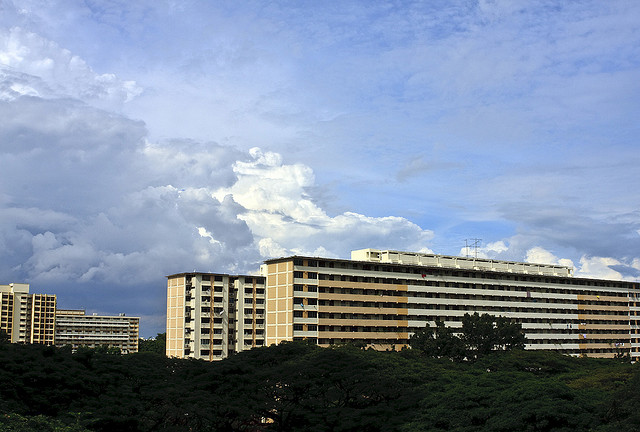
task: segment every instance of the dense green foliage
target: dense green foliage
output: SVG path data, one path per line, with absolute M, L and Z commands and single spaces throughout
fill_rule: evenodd
M 166 342 L 166 333 L 158 333 L 156 337 L 147 339 L 140 338 L 139 341 L 138 352 L 152 352 L 164 355 L 166 351 L 165 352 Z
M 566 357 L 555 353 L 517 350 L 492 352 L 472 362 L 453 362 L 446 358 L 425 357 L 417 349 L 394 352 L 374 352 L 347 346 L 325 349 L 302 343 L 289 343 L 247 351 L 220 362 L 169 359 L 152 352 L 121 356 L 84 349 L 74 354 L 68 349 L 3 343 L 0 350 L 0 431 L 271 431 L 571 431 L 620 432 L 640 430 L 640 373 L 637 365 L 611 360 Z

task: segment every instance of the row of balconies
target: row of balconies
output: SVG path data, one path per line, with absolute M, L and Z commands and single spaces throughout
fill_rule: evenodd
M 81 327 L 119 327 L 126 328 L 130 326 L 130 322 L 124 321 L 117 321 L 113 320 L 105 321 L 94 321 L 88 322 L 68 320 L 60 319 L 56 319 L 56 326 Z
M 56 339 L 61 340 L 66 340 L 64 339 L 73 340 L 77 340 L 81 339 L 90 340 L 102 340 L 100 341 L 109 340 L 128 340 L 130 339 L 128 335 L 100 335 L 96 334 L 88 335 L 66 334 L 56 334 Z

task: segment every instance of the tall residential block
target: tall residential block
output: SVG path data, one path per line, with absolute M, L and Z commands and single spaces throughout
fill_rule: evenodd
M 50 345 L 55 344 L 55 322 L 56 296 L 45 294 L 29 294 L 29 284 L 12 283 L 7 285 L 0 285 L 0 329 L 7 334 L 11 343 L 34 343 Z
M 526 349 L 555 350 L 566 354 L 602 357 L 629 354 L 636 360 L 640 355 L 640 283 L 573 277 L 571 267 L 371 249 L 353 251 L 350 260 L 318 257 L 294 256 L 267 260 L 261 267 L 259 282 L 263 303 L 254 307 L 264 315 L 262 336 L 264 345 L 278 344 L 283 341 L 308 340 L 322 346 L 353 342 L 379 350 L 400 349 L 407 346 L 411 335 L 427 325 L 433 326 L 440 320 L 453 329 L 461 329 L 463 315 L 475 312 L 505 317 L 521 324 L 527 339 Z M 197 345 L 195 331 L 205 331 L 206 306 L 195 297 L 205 296 L 200 280 L 206 274 L 182 274 L 169 277 L 167 332 L 172 338 L 168 355 L 207 358 L 204 344 Z M 229 304 L 221 303 L 222 312 L 228 309 L 234 313 L 217 316 L 218 322 L 213 324 L 227 329 L 225 335 L 228 345 L 244 336 L 244 332 L 238 332 L 238 287 L 229 281 L 242 280 L 243 276 L 208 275 L 221 278 L 218 284 Z M 222 358 L 233 351 L 217 350 L 208 359 Z
M 87 315 L 84 310 L 58 310 L 56 312 L 56 338 L 55 345 L 59 347 L 70 346 L 75 350 L 81 346 L 91 348 L 101 347 L 118 348 L 122 354 L 134 353 L 138 351 L 139 329 L 139 317 L 129 317 L 124 314 L 113 316 L 93 314 Z
M 167 306 L 166 351 L 168 356 L 180 358 L 193 358 L 209 360 L 219 360 L 227 357 L 232 353 L 258 346 L 264 345 L 265 314 L 264 310 L 265 288 L 264 278 L 259 276 L 249 276 L 208 273 L 182 273 L 168 276 L 167 289 Z

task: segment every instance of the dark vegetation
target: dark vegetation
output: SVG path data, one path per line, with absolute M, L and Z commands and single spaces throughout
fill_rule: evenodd
M 160 333 L 154 338 L 144 339 L 140 338 L 138 348 L 139 352 L 152 352 L 163 355 L 165 354 L 166 340 L 166 333 Z
M 69 349 L 0 343 L 0 431 L 408 431 L 577 431 L 620 432 L 640 430 L 640 374 L 637 366 L 624 361 L 566 357 L 552 352 L 522 351 L 514 341 L 514 349 L 506 350 L 505 339 L 494 335 L 491 343 L 463 334 L 458 343 L 438 326 L 413 339 L 414 349 L 397 352 L 374 352 L 351 346 L 343 346 L 326 349 L 303 343 L 289 343 L 246 351 L 220 362 L 167 359 L 151 344 L 148 351 L 125 356 L 83 348 L 73 354 Z M 432 349 L 441 337 L 465 353 L 453 355 Z M 499 324 L 492 323 L 494 333 Z M 423 347 L 416 345 L 422 337 Z

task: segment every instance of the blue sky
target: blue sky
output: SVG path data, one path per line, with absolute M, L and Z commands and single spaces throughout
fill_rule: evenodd
M 465 239 L 482 238 L 478 254 L 491 258 L 572 265 L 577 276 L 637 280 L 640 276 L 640 61 L 640 3 L 632 1 L 466 1 L 312 2 L 22 1 L 0 0 L 0 153 L 3 169 L 0 191 L 0 283 L 29 282 L 34 292 L 57 293 L 61 307 L 141 316 L 143 337 L 164 331 L 165 275 L 189 270 L 250 274 L 267 258 L 295 254 L 347 257 L 352 249 L 368 247 L 464 255 Z

